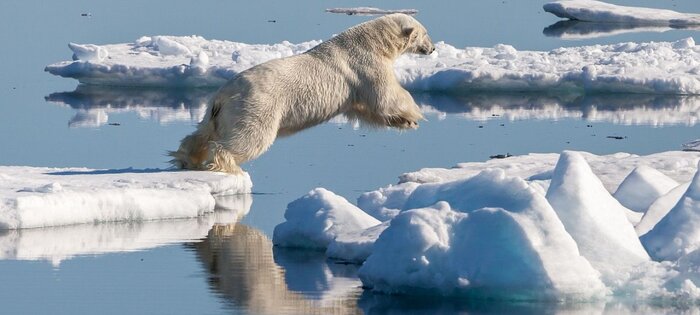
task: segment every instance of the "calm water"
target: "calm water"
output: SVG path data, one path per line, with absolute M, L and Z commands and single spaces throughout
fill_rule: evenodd
M 486 160 L 491 154 L 545 152 L 573 149 L 605 154 L 621 151 L 643 154 L 678 149 L 681 143 L 700 137 L 700 97 L 611 96 L 572 97 L 529 94 L 481 95 L 453 97 L 442 95 L 415 95 L 430 119 L 417 131 L 362 130 L 343 123 L 329 123 L 277 141 L 269 152 L 244 167 L 252 176 L 255 192 L 236 211 L 249 211 L 238 224 L 229 217 L 142 223 L 88 225 L 0 233 L 0 304 L 6 313 L 251 313 L 472 312 L 476 313 L 659 312 L 656 308 L 605 303 L 577 305 L 511 304 L 391 297 L 362 293 L 355 266 L 330 263 L 319 253 L 273 249 L 270 239 L 274 226 L 282 221 L 285 204 L 320 185 L 353 200 L 362 192 L 395 182 L 399 174 L 425 167 L 449 167 L 459 162 Z M 44 65 L 70 58 L 67 42 L 100 44 L 130 42 L 143 35 L 193 35 L 253 43 L 294 42 L 326 38 L 368 18 L 324 13 L 324 8 L 365 5 L 349 1 L 325 2 L 260 1 L 243 3 L 211 0 L 198 2 L 144 1 L 73 1 L 66 3 L 27 1 L 0 1 L 0 51 L 4 74 L 0 78 L 0 165 L 79 166 L 98 168 L 141 168 L 166 167 L 164 152 L 177 148 L 178 140 L 192 131 L 212 90 L 131 90 L 75 86 L 77 82 L 43 73 Z M 509 1 L 458 2 L 386 1 L 375 5 L 384 8 L 414 8 L 434 39 L 460 47 L 510 44 L 521 50 L 545 50 L 558 47 L 623 41 L 676 40 L 691 36 L 700 42 L 700 32 L 677 30 L 660 33 L 633 33 L 571 41 L 542 34 L 558 20 L 540 9 L 544 1 Z M 700 12 L 700 3 L 694 0 L 658 1 L 617 1 L 616 3 L 665 7 L 686 12 Z M 558 25 L 545 33 L 565 32 L 569 26 Z M 621 140 L 608 139 L 608 134 L 627 137 Z

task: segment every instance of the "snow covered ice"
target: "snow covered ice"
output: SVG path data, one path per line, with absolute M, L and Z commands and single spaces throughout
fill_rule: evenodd
M 691 37 L 674 42 L 626 43 L 565 48 L 560 48 L 549 51 L 519 51 L 509 45 L 500 44 L 490 48 L 474 47 L 458 48 L 442 42 L 436 43 L 436 52 L 428 56 L 405 55 L 396 60 L 395 71 L 401 84 L 411 91 L 553 91 L 583 93 L 625 92 L 659 94 L 700 94 L 700 50 Z M 53 74 L 77 79 L 82 83 L 121 86 L 176 86 L 183 87 L 220 86 L 237 73 L 265 61 L 301 53 L 317 45 L 321 41 L 310 41 L 297 44 L 286 42 L 269 45 L 253 45 L 229 41 L 207 40 L 198 36 L 153 36 L 140 38 L 133 43 L 104 45 L 98 46 L 108 52 L 109 57 L 101 61 L 93 58 L 64 61 L 49 65 L 45 70 Z
M 275 227 L 273 238 L 273 244 L 288 247 L 297 247 L 317 249 L 325 249 L 332 240 L 339 234 L 352 231 L 363 230 L 381 223 L 350 203 L 345 199 L 323 188 L 316 188 L 301 198 L 289 204 L 285 214 L 285 222 Z
M 303 229 L 323 239 L 326 257 L 362 264 L 359 274 L 365 288 L 377 292 L 428 295 L 459 296 L 513 300 L 596 300 L 610 296 L 664 303 L 693 303 L 700 300 L 700 250 L 696 239 L 695 190 L 698 174 L 699 152 L 670 151 L 644 156 L 622 153 L 599 156 L 584 152 L 564 152 L 560 154 L 533 154 L 483 162 L 463 163 L 452 169 L 426 169 L 402 175 L 400 183 L 361 194 L 355 207 L 341 197 L 328 192 L 298 199 L 285 215 L 288 222 L 312 221 L 296 215 L 290 209 L 303 208 L 321 218 L 328 217 L 324 204 L 341 205 L 346 217 L 360 217 L 363 210 L 380 220 L 366 223 L 367 228 L 338 229 L 332 233 L 318 229 Z M 636 213 L 621 204 L 634 198 L 635 190 L 646 191 L 649 197 L 634 203 Z M 648 211 L 640 222 L 652 230 L 640 239 L 634 226 L 644 211 Z M 674 255 L 661 255 L 649 249 L 662 248 Z M 277 246 L 288 242 L 280 235 L 276 235 Z
M 226 195 L 250 193 L 252 184 L 247 173 L 236 175 L 211 172 L 125 169 L 121 170 L 96 170 L 84 168 L 53 168 L 10 166 L 0 166 L 0 230 L 30 228 L 101 222 L 122 221 L 136 221 L 198 217 L 213 212 L 215 208 L 240 208 L 237 204 L 230 205 L 231 198 Z
M 618 23 L 656 25 L 672 25 L 676 26 L 695 25 L 700 25 L 700 14 L 694 14 L 682 13 L 670 10 L 639 7 L 621 6 L 593 0 L 561 0 L 547 3 L 543 6 L 544 10 L 562 18 L 592 22 Z

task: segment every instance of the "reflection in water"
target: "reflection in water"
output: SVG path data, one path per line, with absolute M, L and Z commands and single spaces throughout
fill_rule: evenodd
M 433 314 L 585 314 L 670 314 L 679 312 L 678 308 L 663 308 L 641 303 L 618 301 L 599 301 L 575 303 L 554 303 L 516 302 L 429 297 L 383 295 L 362 290 L 357 274 L 358 266 L 338 264 L 328 260 L 323 252 L 273 247 L 269 238 L 260 231 L 240 223 L 224 225 L 215 225 L 203 242 L 190 243 L 185 246 L 194 250 L 208 273 L 209 286 L 235 309 L 254 314 L 351 314 L 355 313 L 376 314 L 394 313 Z M 685 310 L 694 311 L 694 307 Z
M 209 274 L 209 282 L 212 288 L 236 308 L 243 308 L 254 314 L 277 314 L 281 313 L 302 314 L 344 314 L 359 313 L 355 300 L 361 291 L 359 280 L 354 276 L 355 266 L 329 266 L 322 253 L 299 251 L 274 250 L 274 254 L 271 240 L 260 231 L 242 224 L 230 224 L 228 225 L 215 225 L 203 242 L 189 244 L 196 252 Z
M 617 35 L 626 33 L 645 32 L 664 32 L 677 29 L 694 30 L 700 30 L 700 26 L 687 25 L 683 26 L 645 25 L 621 23 L 607 23 L 589 22 L 574 20 L 564 20 L 555 23 L 543 29 L 543 35 L 551 37 L 555 37 L 574 40 L 581 39 L 586 39 Z
M 483 120 L 501 117 L 511 120 L 540 119 L 549 119 L 553 120 L 570 118 L 590 121 L 629 125 L 683 125 L 692 126 L 697 123 L 700 115 L 700 96 L 657 95 L 649 94 L 599 94 L 595 95 L 528 93 L 474 93 L 465 95 L 425 94 L 417 94 L 413 96 L 427 114 L 432 113 L 440 118 L 455 114 L 471 120 Z M 48 101 L 65 104 L 78 111 L 68 124 L 73 127 L 97 127 L 108 123 L 108 114 L 134 111 L 141 117 L 153 119 L 161 123 L 182 122 L 193 124 L 199 122 L 205 113 L 207 101 L 216 91 L 195 89 L 185 90 L 120 88 L 81 85 L 73 92 L 54 93 L 46 97 Z M 348 123 L 347 119 L 341 116 L 331 120 L 331 123 Z
M 98 127 L 109 123 L 109 114 L 135 112 L 140 118 L 154 120 L 161 124 L 180 122 L 195 124 L 201 120 L 205 114 L 208 101 L 217 90 L 211 89 L 174 89 L 132 88 L 86 85 L 80 84 L 73 92 L 57 92 L 44 97 L 48 101 L 69 106 L 78 111 L 69 122 L 69 127 Z
M 84 224 L 54 227 L 0 231 L 0 260 L 48 260 L 57 268 L 63 260 L 82 255 L 97 255 L 116 252 L 124 252 L 144 250 L 174 243 L 181 243 L 204 238 L 214 224 L 227 224 L 236 222 L 249 211 L 252 200 L 250 194 L 241 194 L 215 197 L 218 208 L 215 212 L 202 217 L 192 219 Z
M 538 119 L 555 120 L 571 118 L 595 122 L 603 122 L 627 125 L 649 125 L 653 126 L 676 125 L 692 126 L 698 123 L 700 116 L 700 96 L 655 95 L 649 94 L 627 94 L 581 95 L 573 94 L 553 95 L 526 93 L 500 94 L 488 94 L 480 93 L 460 96 L 452 96 L 428 94 L 415 95 L 416 101 L 421 104 L 425 113 L 435 112 L 439 117 L 444 117 L 448 114 L 458 114 L 467 119 L 480 121 L 502 117 L 509 120 L 517 120 Z

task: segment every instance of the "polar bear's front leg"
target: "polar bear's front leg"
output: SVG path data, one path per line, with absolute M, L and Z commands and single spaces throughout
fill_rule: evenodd
M 408 91 L 407 91 L 397 83 L 395 86 L 386 89 L 377 96 L 377 103 L 374 107 L 375 112 L 380 118 L 386 126 L 403 129 L 418 129 L 418 120 L 423 120 L 424 118 L 419 108 Z

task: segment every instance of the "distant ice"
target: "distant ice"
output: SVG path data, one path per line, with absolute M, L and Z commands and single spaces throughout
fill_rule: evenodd
M 700 303 L 700 239 L 697 235 L 699 216 L 695 204 L 700 153 L 674 151 L 642 156 L 621 153 L 599 156 L 583 152 L 564 152 L 560 154 L 533 154 L 483 162 L 463 163 L 452 169 L 427 169 L 402 175 L 402 182 L 362 194 L 357 203 L 363 210 L 384 221 L 381 225 L 343 229 L 341 233 L 327 233 L 323 230 L 304 228 L 325 240 L 327 257 L 358 263 L 363 262 L 359 274 L 365 288 L 376 292 L 517 300 L 590 301 L 610 296 L 648 303 Z M 656 196 L 640 223 L 653 231 L 642 236 L 643 246 L 634 227 L 642 213 L 626 209 L 613 195 L 628 202 L 635 189 Z M 307 212 L 325 215 L 316 204 L 347 205 L 342 208 L 356 216 L 358 209 L 337 195 L 328 192 L 316 195 L 314 202 L 308 202 Z M 285 222 L 314 222 L 304 216 L 297 216 L 288 209 Z M 671 186 L 688 181 L 694 176 L 693 184 Z M 638 210 L 643 209 L 649 201 L 645 199 Z M 285 243 L 281 237 L 275 243 Z
M 140 170 L 131 169 L 115 170 L 97 170 L 82 168 L 52 168 L 9 166 L 0 166 L 0 230 L 17 229 L 118 221 L 140 221 L 197 217 L 213 212 L 215 208 L 241 208 L 236 205 L 229 205 L 231 198 L 225 196 L 251 192 L 252 183 L 247 173 L 239 176 L 221 173 L 196 171 Z
M 685 151 L 700 151 L 700 139 L 698 139 L 682 144 L 682 149 Z
M 326 12 L 333 13 L 337 13 L 351 15 L 381 15 L 397 13 L 401 13 L 410 15 L 414 15 L 418 13 L 418 10 L 414 9 L 403 9 L 389 10 L 381 9 L 373 7 L 353 7 L 351 8 L 330 8 L 325 10 Z
M 436 43 L 436 52 L 428 56 L 404 55 L 397 60 L 394 66 L 399 82 L 412 91 L 552 91 L 586 93 L 624 92 L 658 94 L 700 94 L 700 53 L 691 37 L 674 42 L 626 43 L 565 48 L 560 48 L 550 51 L 518 51 L 510 45 L 499 44 L 491 48 L 469 47 L 461 49 L 442 42 Z M 253 45 L 227 41 L 209 40 L 196 36 L 156 36 L 142 38 L 133 43 L 98 46 L 108 52 L 110 57 L 102 61 L 88 60 L 63 61 L 48 66 L 44 69 L 52 74 L 78 79 L 81 83 L 126 86 L 176 86 L 183 87 L 220 86 L 237 73 L 262 62 L 301 53 L 317 45 L 321 41 L 312 41 L 296 44 L 286 42 L 270 45 Z
M 682 26 L 689 25 L 700 25 L 700 14 L 681 13 L 670 10 L 639 7 L 621 6 L 593 0 L 561 0 L 547 3 L 543 6 L 544 10 L 562 18 L 592 22 L 619 23 L 633 24 Z

